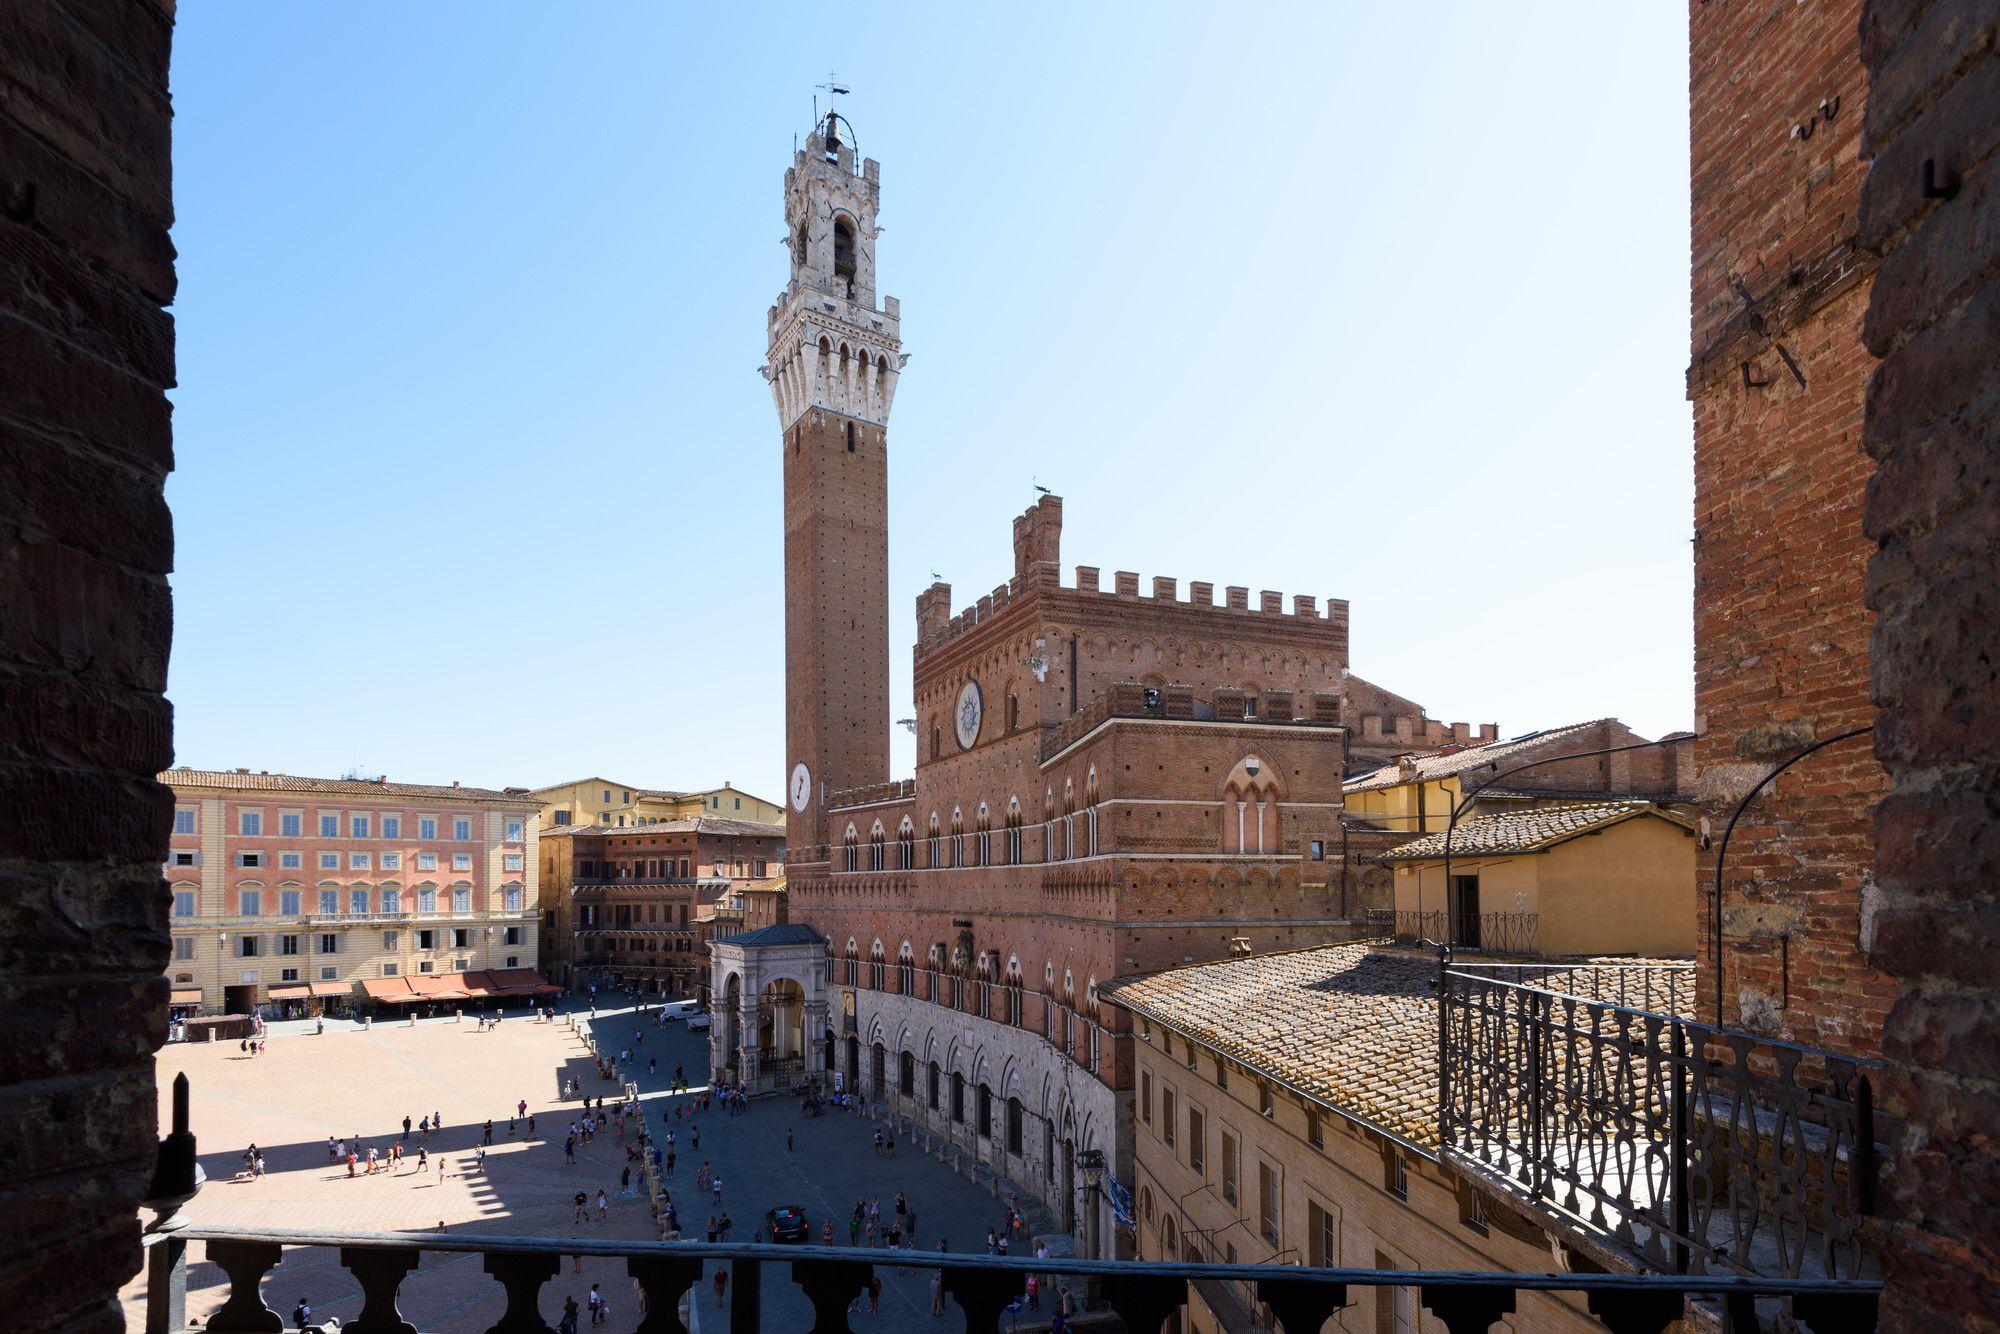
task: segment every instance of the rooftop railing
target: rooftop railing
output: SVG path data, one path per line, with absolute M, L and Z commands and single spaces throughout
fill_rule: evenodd
M 1398 945 L 1412 946 L 1427 942 L 1447 941 L 1456 948 L 1501 954 L 1537 955 L 1541 914 L 1529 912 L 1450 913 L 1443 910 L 1399 911 L 1383 914 L 1379 923 L 1391 930 Z
M 1724 1273 L 1869 1284 L 1879 1276 L 1880 1225 L 1873 1218 L 1877 1167 L 1894 1130 L 1872 1106 L 1878 1064 L 1696 1022 L 1693 965 L 1448 964 L 1441 968 L 1440 1140 L 1447 1160 L 1635 1266 L 1681 1274 Z
M 1570 1293 L 1611 1331 L 1652 1334 L 1680 1315 L 1688 1298 L 1710 1298 L 1729 1312 L 1736 1328 L 1755 1329 L 1756 1303 L 1788 1300 L 1794 1319 L 1816 1332 L 1871 1328 L 1880 1285 L 1702 1275 L 1464 1272 L 1322 1268 L 1300 1266 L 1079 1260 L 792 1245 L 634 1241 L 186 1225 L 148 1234 L 151 1262 L 144 1328 L 151 1334 L 179 1334 L 185 1327 L 185 1248 L 196 1241 L 228 1277 L 228 1297 L 203 1327 L 213 1334 L 266 1334 L 286 1327 L 261 1294 L 265 1278 L 283 1265 L 288 1247 L 332 1249 L 360 1291 L 361 1311 L 343 1330 L 410 1331 L 397 1306 L 404 1285 L 424 1282 L 423 1256 L 476 1254 L 504 1293 L 507 1304 L 496 1331 L 546 1331 L 550 1326 L 543 1290 L 572 1256 L 620 1257 L 646 1298 L 642 1334 L 684 1333 L 681 1302 L 699 1300 L 705 1266 L 726 1262 L 731 1271 L 726 1328 L 739 1334 L 784 1327 L 772 1283 L 781 1269 L 809 1304 L 812 1331 L 846 1331 L 846 1311 L 877 1268 L 939 1272 L 943 1291 L 960 1309 L 969 1334 L 995 1333 L 1032 1272 L 1080 1291 L 1089 1285 L 1131 1331 L 1158 1331 L 1186 1305 L 1191 1284 L 1245 1283 L 1286 1334 L 1316 1332 L 1361 1289 L 1411 1287 L 1424 1307 L 1456 1334 L 1485 1330 L 1514 1312 L 1523 1292 Z M 704 1312 L 703 1328 L 718 1328 Z

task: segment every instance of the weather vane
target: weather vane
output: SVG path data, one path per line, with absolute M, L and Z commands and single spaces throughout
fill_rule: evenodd
M 825 91 L 829 94 L 829 114 L 832 114 L 834 99 L 838 96 L 847 94 L 851 91 L 848 86 L 838 81 L 834 72 L 830 70 L 828 82 L 815 86 L 816 90 Z M 818 100 L 816 95 L 813 100 L 814 108 L 814 121 L 816 125 L 822 120 L 818 111 Z

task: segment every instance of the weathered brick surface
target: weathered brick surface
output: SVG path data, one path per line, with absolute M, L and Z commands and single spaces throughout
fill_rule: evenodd
M 1860 30 L 1873 86 L 1866 131 L 1873 161 L 1861 204 L 1864 239 L 1882 254 L 1865 326 L 1869 348 L 1883 359 L 1869 388 L 1864 441 L 1875 462 L 1864 521 L 1878 547 L 1868 565 L 1873 691 L 1880 710 L 1874 745 L 1893 787 L 1876 812 L 1876 866 L 1882 898 L 1870 956 L 1897 984 L 1883 1044 L 1893 1069 L 1885 1100 L 1907 1118 L 1887 1193 L 1897 1228 L 1886 1260 L 1888 1329 L 1994 1328 L 2000 1303 L 2000 1240 L 1993 1163 L 2000 1147 L 2000 1024 L 1991 953 L 2000 928 L 2000 705 L 1993 628 L 2000 613 L 2000 204 L 2000 4 L 1879 0 L 1869 5 Z M 1926 160 L 1949 197 L 1925 197 L 1922 167 Z
M 171 459 L 172 328 L 160 306 L 174 294 L 167 63 L 170 5 L 69 0 L 20 8 L 0 29 L 0 995 L 13 1035 L 0 1062 L 0 1250 L 0 1300 L 19 1329 L 116 1329 L 116 1289 L 140 1264 L 133 1219 L 151 1169 L 155 1122 L 152 1060 L 164 1014 L 167 903 L 160 879 L 172 801 L 152 777 L 170 757 L 164 688 L 169 641 L 171 532 L 161 490 Z
M 1865 88 L 1857 35 L 1859 0 L 1806 6 L 1755 0 L 1745 3 L 1691 5 L 1693 359 L 1688 384 L 1695 411 L 1697 764 L 1701 797 L 1714 837 L 1759 778 L 1810 744 L 1871 723 L 1867 673 L 1869 617 L 1862 595 L 1870 548 L 1860 515 L 1869 462 L 1860 442 L 1865 384 L 1874 364 L 1860 337 L 1874 261 L 1856 242 Z M 1817 1046 L 1873 1054 L 1893 990 L 1860 951 L 1872 898 L 1870 811 L 1885 782 L 1864 741 L 1843 742 L 1806 759 L 1762 792 L 1735 831 L 1724 875 L 1719 957 L 1707 907 L 1702 912 L 1701 953 L 1722 971 L 1722 1020 Z M 1713 889 L 1704 857 L 1704 894 Z

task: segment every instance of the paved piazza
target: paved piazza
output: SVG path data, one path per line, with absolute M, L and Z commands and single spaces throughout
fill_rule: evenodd
M 164 1124 L 174 1075 L 186 1071 L 192 1085 L 192 1120 L 209 1180 L 188 1211 L 199 1222 L 224 1225 L 447 1231 L 609 1240 L 658 1237 L 635 1164 L 633 1196 L 617 1193 L 625 1154 L 614 1129 L 579 1147 L 577 1166 L 565 1166 L 562 1142 L 577 1105 L 558 1098 L 563 1079 L 575 1077 L 588 1097 L 615 1093 L 572 1028 L 513 1016 L 486 1032 L 466 1020 L 331 1025 L 323 1036 L 276 1024 L 263 1057 L 244 1056 L 235 1042 L 170 1045 L 157 1059 Z M 679 1165 L 668 1185 L 687 1239 L 700 1240 L 716 1205 L 694 1191 L 695 1172 L 707 1161 L 720 1177 L 735 1241 L 752 1241 L 766 1209 L 781 1202 L 804 1206 L 817 1236 L 830 1215 L 841 1242 L 857 1195 L 880 1195 L 886 1221 L 898 1189 L 907 1193 L 927 1247 L 944 1237 L 953 1251 L 979 1250 L 987 1227 L 1000 1224 L 1001 1203 L 934 1160 L 902 1147 L 887 1160 L 872 1152 L 873 1123 L 844 1112 L 801 1120 L 795 1099 L 765 1098 L 734 1118 L 717 1109 L 674 1125 Z M 403 1315 L 427 1334 L 474 1334 L 492 1327 L 504 1309 L 503 1293 L 476 1255 L 428 1255 L 400 1291 Z M 685 1097 L 666 1093 L 676 1062 L 696 1089 L 706 1082 L 707 1042 L 678 1022 L 660 1028 L 630 1011 L 603 1011 L 593 1021 L 606 1049 L 630 1045 L 647 1118 L 657 1139 Z M 350 1320 L 359 1312 L 359 1289 L 331 1249 L 292 1249 L 265 1281 L 265 1302 L 287 1319 L 300 1296 L 310 1297 L 316 1314 Z M 591 1282 L 599 1282 L 614 1310 L 603 1331 L 630 1331 L 637 1322 L 636 1292 L 619 1259 L 587 1259 L 543 1288 L 543 1317 L 554 1326 L 566 1294 L 582 1305 Z M 932 1319 L 927 1272 L 884 1269 L 881 1315 L 853 1317 L 860 1329 L 962 1329 L 962 1318 L 948 1299 L 944 1319 Z M 383 1149 L 399 1136 L 405 1115 L 414 1123 L 440 1112 L 445 1131 L 408 1139 L 402 1170 L 348 1178 L 346 1166 L 328 1163 L 327 1136 L 355 1137 Z M 810 1308 L 781 1265 L 766 1266 L 765 1325 L 773 1329 L 808 1329 Z M 190 1251 L 188 1314 L 204 1322 L 225 1297 L 224 1276 Z M 603 1188 L 611 1199 L 604 1221 L 573 1222 L 573 1195 Z M 699 1325 L 712 1332 L 726 1327 L 708 1281 L 699 1290 Z M 239 1177 L 244 1149 L 254 1141 L 265 1153 L 267 1176 L 255 1181 Z M 507 1119 L 522 1099 L 537 1119 L 536 1136 L 507 1134 Z M 128 1329 L 140 1329 L 142 1279 L 125 1290 Z M 473 1154 L 489 1116 L 495 1129 L 483 1172 L 473 1171 Z M 417 1142 L 432 1153 L 428 1172 L 414 1169 Z

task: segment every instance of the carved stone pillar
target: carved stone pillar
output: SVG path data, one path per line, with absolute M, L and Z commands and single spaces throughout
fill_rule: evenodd
M 400 1284 L 406 1275 L 417 1268 L 421 1258 L 419 1252 L 344 1246 L 340 1252 L 340 1264 L 354 1274 L 363 1291 L 363 1308 L 353 1321 L 343 1328 L 353 1334 L 417 1334 L 415 1326 L 401 1318 L 397 1301 Z
M 280 1334 L 284 1326 L 282 1318 L 264 1304 L 260 1290 L 263 1276 L 282 1262 L 282 1248 L 278 1243 L 213 1241 L 206 1244 L 206 1257 L 223 1269 L 230 1279 L 230 1293 L 225 1303 L 210 1319 L 208 1329 L 219 1334 Z

